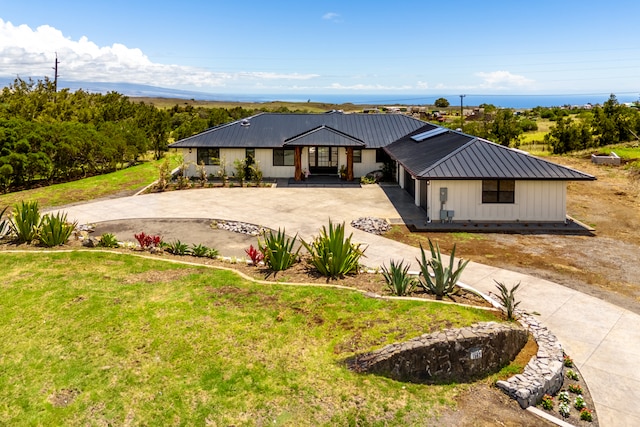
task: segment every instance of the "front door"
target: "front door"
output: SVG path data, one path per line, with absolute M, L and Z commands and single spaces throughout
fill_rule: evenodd
M 338 147 L 328 147 L 318 146 L 318 147 L 309 147 L 309 170 L 311 174 L 328 175 L 337 175 L 338 171 Z

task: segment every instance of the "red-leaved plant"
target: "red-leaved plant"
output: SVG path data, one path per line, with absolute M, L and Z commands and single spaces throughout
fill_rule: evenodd
M 250 245 L 249 249 L 245 249 L 245 251 L 249 257 L 253 265 L 256 265 L 264 259 L 264 255 L 261 251 Z
M 162 240 L 161 236 L 155 235 L 148 235 L 143 232 L 137 234 L 133 234 L 142 249 L 145 249 L 153 247 L 157 247 L 161 245 Z

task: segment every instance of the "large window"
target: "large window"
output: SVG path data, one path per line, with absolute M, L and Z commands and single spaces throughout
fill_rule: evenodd
M 361 163 L 362 161 L 362 149 L 353 149 L 353 163 Z
M 220 165 L 220 153 L 219 148 L 197 148 L 197 163 L 200 164 L 204 163 L 206 165 Z
M 482 180 L 482 203 L 515 203 L 515 180 Z
M 295 149 L 273 149 L 273 166 L 294 166 Z

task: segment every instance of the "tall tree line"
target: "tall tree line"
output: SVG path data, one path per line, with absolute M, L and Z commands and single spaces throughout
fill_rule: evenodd
M 136 102 L 116 92 L 101 94 L 79 90 L 72 92 L 66 88 L 56 92 L 52 81 L 46 78 L 37 82 L 16 78 L 12 84 L 2 89 L 0 93 L 0 191 L 9 191 L 30 187 L 36 184 L 56 182 L 109 172 L 135 163 L 150 150 L 156 158 L 160 158 L 167 147 L 169 141 L 181 139 L 215 126 L 253 114 L 253 110 L 212 108 L 195 108 L 191 106 L 176 106 L 170 109 L 160 109 L 151 104 Z

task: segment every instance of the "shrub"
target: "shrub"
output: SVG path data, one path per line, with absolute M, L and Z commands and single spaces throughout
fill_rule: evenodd
M 265 264 L 273 271 L 280 271 L 285 270 L 291 266 L 296 262 L 300 248 L 294 251 L 294 247 L 297 235 L 292 238 L 287 238 L 284 230 L 278 229 L 277 234 L 270 230 L 264 234 L 264 245 L 258 238 L 258 246 L 264 257 Z
M 566 373 L 566 375 L 568 378 L 576 381 L 579 380 L 579 377 L 577 373 L 572 370 L 568 370 Z
M 195 245 L 197 244 L 192 244 L 191 249 L 190 251 L 193 256 L 200 257 L 206 257 L 210 249 L 207 247 L 201 244 Z
M 137 234 L 133 234 L 142 249 L 145 249 L 154 247 L 158 247 L 162 245 L 162 240 L 161 236 L 155 235 L 148 235 L 143 232 Z
M 115 248 L 119 247 L 119 244 L 117 239 L 115 235 L 111 233 L 104 233 L 99 239 L 97 246 L 102 247 L 111 248 Z
M 208 181 L 208 177 L 206 167 L 204 161 L 200 161 L 200 162 L 196 167 L 196 173 L 198 182 L 200 186 L 200 187 L 204 187 L 207 185 Z
M 14 206 L 13 219 L 11 223 L 11 228 L 19 243 L 30 243 L 38 237 L 39 229 L 41 222 L 41 218 L 37 201 L 29 202 L 24 202 L 24 201 Z
M 176 241 L 162 244 L 166 251 L 174 255 L 184 256 L 190 254 L 189 247 L 186 243 L 183 243 L 179 240 L 174 240 Z
M 582 408 L 580 412 L 580 419 L 585 421 L 592 422 L 593 420 L 593 418 L 592 411 L 586 408 Z
M 259 165 L 259 161 L 255 161 L 250 167 L 252 179 L 254 183 L 257 187 L 261 186 L 263 178 L 263 173 Z
M 435 247 L 429 238 L 429 244 L 432 258 L 427 260 L 422 245 L 420 245 L 421 253 L 421 260 L 416 259 L 419 263 L 421 271 L 420 276 L 420 284 L 426 291 L 435 295 L 437 300 L 441 300 L 453 292 L 456 284 L 462 272 L 469 261 L 465 261 L 459 260 L 457 267 L 454 268 L 454 262 L 456 246 L 454 244 L 450 257 L 449 267 L 445 267 L 443 263 L 439 247 L 437 243 Z M 433 270 L 433 277 L 428 269 Z
M 577 385 L 570 384 L 568 387 L 569 392 L 576 394 L 582 395 L 583 394 L 583 390 L 581 386 L 579 384 Z
M 574 401 L 574 407 L 579 410 L 584 409 L 582 408 L 586 407 L 586 403 L 583 397 L 579 395 L 579 396 L 576 397 Z
M 254 266 L 258 265 L 263 259 L 264 257 L 263 253 L 252 245 L 247 249 L 245 249 L 245 251 L 249 257 L 251 261 Z
M 208 248 L 207 252 L 205 256 L 212 259 L 217 257 L 219 254 L 218 250 L 217 250 L 213 248 Z
M 351 242 L 352 234 L 345 239 L 345 223 L 335 225 L 330 222 L 328 231 L 324 226 L 317 237 L 310 243 L 301 240 L 302 243 L 309 252 L 311 256 L 311 262 L 321 274 L 327 277 L 332 278 L 344 277 L 345 274 L 352 273 L 357 273 L 360 259 L 365 251 L 360 249 L 361 244 L 355 244 Z
M 565 367 L 573 367 L 574 365 L 573 360 L 567 355 L 565 355 L 563 359 L 563 363 Z
M 168 186 L 169 182 L 171 179 L 171 172 L 170 168 L 169 159 L 165 157 L 165 160 L 159 165 L 158 170 L 158 179 L 154 187 L 159 191 L 164 191 Z
M 247 168 L 246 159 L 235 159 L 233 164 L 234 166 L 234 174 L 241 187 L 244 185 L 244 181 L 246 177 Z
M 389 268 L 383 265 L 382 268 L 382 274 L 386 282 L 387 286 L 393 295 L 400 296 L 404 296 L 410 293 L 415 288 L 416 280 L 408 274 L 409 269 L 409 265 L 404 266 L 404 261 L 401 261 L 397 264 L 391 259 Z
M 514 286 L 509 290 L 507 288 L 503 283 L 493 280 L 496 282 L 496 286 L 500 292 L 499 299 L 506 312 L 508 320 L 513 320 L 515 310 L 520 303 L 520 301 L 516 301 L 515 296 L 516 290 L 520 287 L 520 282 Z
M 58 212 L 54 215 L 49 213 L 42 218 L 39 234 L 39 239 L 42 244 L 47 247 L 50 247 L 62 245 L 66 243 L 76 227 L 77 223 L 67 223 L 67 214 Z
M 177 178 L 177 188 L 182 189 L 189 188 L 190 184 L 190 181 L 187 175 L 189 167 L 189 163 L 185 162 L 182 162 L 178 169 L 176 180 Z
M 570 413 L 570 405 L 566 402 L 561 402 L 559 405 L 558 410 L 559 408 L 559 412 L 564 418 L 569 417 Z
M 541 401 L 541 405 L 543 409 L 549 410 L 553 410 L 554 405 L 553 398 L 553 397 L 547 394 L 545 394 L 542 399 Z

